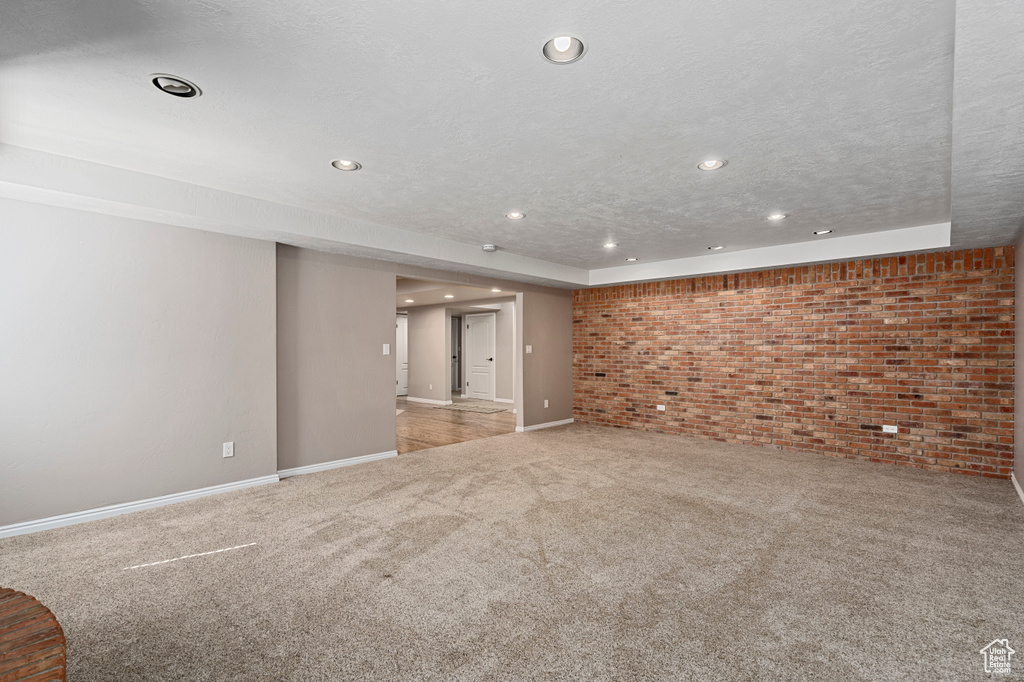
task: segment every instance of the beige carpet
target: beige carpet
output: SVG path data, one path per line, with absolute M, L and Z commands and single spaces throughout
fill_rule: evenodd
M 68 634 L 70 680 L 100 680 L 563 680 L 961 680 L 984 679 L 980 649 L 997 637 L 1024 652 L 1024 508 L 1009 483 L 629 431 L 578 425 L 469 442 L 96 522 L 0 541 L 0 584 L 34 594 L 54 610 Z M 238 548 L 129 570 L 124 568 L 232 547 Z M 1016 680 L 1024 670 L 1024 660 L 1013 659 Z

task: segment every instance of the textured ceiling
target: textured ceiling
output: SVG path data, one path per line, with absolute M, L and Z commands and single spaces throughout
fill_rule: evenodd
M 1020 0 L 957 0 L 957 36 L 952 187 L 953 244 L 960 247 L 1001 245 L 1013 242 L 1024 225 L 1024 68 L 1024 3 Z
M 1000 52 L 1004 84 L 1018 86 L 1012 94 L 986 77 L 984 36 L 993 21 L 980 0 L 962 0 L 956 16 L 953 0 L 843 0 L 594 2 L 590 0 L 421 3 L 270 0 L 5 0 L 0 7 L 0 141 L 355 220 L 476 245 L 493 242 L 509 253 L 585 269 L 623 265 L 626 255 L 648 262 L 705 255 L 711 243 L 733 251 L 809 241 L 813 230 L 833 229 L 833 238 L 950 221 L 952 200 L 964 194 L 964 210 L 953 204 L 953 240 L 1009 243 L 1021 193 L 1006 199 L 1007 180 L 987 198 L 991 181 L 972 177 L 970 162 L 954 168 L 954 53 L 974 70 L 957 71 L 956 92 L 1020 111 L 1020 23 L 995 27 L 1018 42 Z M 539 56 L 543 41 L 564 31 L 579 36 L 589 50 L 572 65 L 551 65 Z M 189 101 L 160 94 L 147 80 L 153 71 L 177 74 L 200 84 L 204 96 Z M 980 106 L 955 117 L 965 137 L 988 138 L 1002 114 Z M 343 174 L 328 164 L 337 157 L 359 160 L 364 170 Z M 721 171 L 701 173 L 695 165 L 708 157 L 729 159 Z M 763 219 L 774 210 L 791 214 L 778 226 Z M 513 222 L 502 217 L 510 210 L 524 211 L 528 218 Z M 1004 148 L 1001 157 L 1019 165 L 1019 152 Z M 1006 12 L 1020 14 L 1019 3 L 1004 2 Z M 961 44 L 961 25 L 976 33 Z

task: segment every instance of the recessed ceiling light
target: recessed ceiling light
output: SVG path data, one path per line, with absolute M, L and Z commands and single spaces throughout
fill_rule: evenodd
M 449 295 L 444 295 L 444 298 L 449 299 L 455 298 L 454 297 L 454 295 L 448 294 Z
M 709 249 L 707 250 L 711 250 L 715 251 L 723 249 L 725 247 L 722 245 L 714 245 L 716 246 L 712 246 L 706 247 Z
M 609 249 L 617 247 L 617 243 L 612 242 L 608 242 L 604 244 L 604 248 Z
M 332 166 L 339 170 L 348 171 L 355 171 L 362 168 L 361 164 L 357 162 L 349 160 L 340 159 L 332 162 Z
M 520 212 L 511 212 L 506 214 L 506 218 L 513 220 L 519 220 L 525 218 L 525 214 Z
M 584 44 L 577 38 L 566 35 L 562 35 L 551 39 L 545 43 L 542 49 L 542 54 L 548 61 L 558 64 L 564 64 L 576 61 L 583 56 L 585 51 Z
M 151 82 L 159 89 L 166 93 L 177 97 L 188 98 L 198 97 L 202 94 L 200 89 L 194 84 L 182 78 L 167 74 L 151 74 Z
M 406 298 L 405 303 L 413 303 L 416 302 L 412 299 L 407 299 Z
M 824 235 L 829 234 L 833 232 L 833 230 L 829 229 L 825 230 L 821 230 L 815 231 L 812 233 L 815 235 Z
M 492 288 L 492 290 L 491 291 L 495 293 L 500 293 L 502 290 L 498 288 Z
M 625 259 L 628 262 L 634 262 L 638 261 L 638 258 L 634 257 L 629 257 Z
M 717 170 L 723 167 L 728 163 L 724 160 L 708 160 L 701 163 L 697 166 L 699 170 L 708 171 Z
M 767 216 L 767 220 L 778 222 L 788 217 L 788 214 L 778 213 L 774 213 Z

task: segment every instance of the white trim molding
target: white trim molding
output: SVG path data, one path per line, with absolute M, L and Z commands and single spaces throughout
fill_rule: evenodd
M 1011 480 L 1022 503 L 1024 503 L 1024 492 L 1016 478 L 1014 473 L 1011 473 Z
M 453 404 L 453 400 L 439 400 L 407 396 L 406 400 L 412 402 L 444 406 Z
M 9 537 L 76 524 L 167 505 L 240 489 L 279 482 L 278 474 L 271 475 L 151 498 L 76 512 L 0 527 L 0 538 Z
M 383 452 L 365 455 L 316 464 L 287 469 L 278 471 L 278 476 L 282 479 L 295 476 L 309 474 L 352 465 L 396 457 L 398 456 L 397 450 Z
M 574 418 L 567 419 L 532 425 L 530 426 L 516 426 L 516 432 L 526 432 L 560 426 L 570 424 L 574 422 Z
M 495 398 L 493 402 L 514 404 L 514 400 L 513 399 L 509 399 Z

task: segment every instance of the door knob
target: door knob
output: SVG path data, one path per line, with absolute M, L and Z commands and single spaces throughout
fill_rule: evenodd
M 493 361 L 493 357 L 489 358 L 488 357 L 488 361 Z

